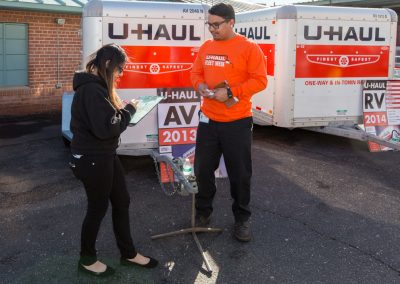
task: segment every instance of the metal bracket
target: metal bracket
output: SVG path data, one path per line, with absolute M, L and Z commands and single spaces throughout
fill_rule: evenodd
M 369 141 L 388 147 L 393 149 L 400 150 L 400 143 L 396 143 L 385 140 L 382 138 L 372 134 L 366 132 L 357 125 L 351 126 L 333 126 L 311 127 L 304 127 L 303 129 L 322 133 L 334 135 L 353 139 L 363 141 Z
M 165 155 L 160 155 L 157 150 L 156 152 L 154 149 L 151 153 L 151 155 L 156 161 L 160 162 L 164 162 L 170 166 L 173 170 L 174 171 L 174 175 L 178 178 L 179 182 L 183 184 L 184 188 L 190 193 L 195 194 L 198 192 L 197 183 L 196 184 L 194 175 L 191 179 L 186 179 L 186 178 L 183 174 L 181 169 L 180 169 L 175 161 L 171 158 Z

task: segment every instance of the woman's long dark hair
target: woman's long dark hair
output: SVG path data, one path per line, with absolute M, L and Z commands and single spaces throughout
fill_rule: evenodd
M 86 72 L 92 73 L 96 70 L 99 77 L 101 77 L 105 82 L 107 86 L 110 101 L 115 108 L 120 109 L 122 106 L 121 100 L 118 96 L 115 90 L 114 75 L 114 71 L 121 66 L 122 66 L 127 62 L 128 58 L 124 50 L 119 46 L 115 44 L 107 44 L 100 48 L 95 54 L 94 58 L 87 63 L 86 68 Z

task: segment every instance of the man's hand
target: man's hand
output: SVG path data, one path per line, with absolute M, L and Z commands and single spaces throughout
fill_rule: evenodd
M 235 105 L 238 101 L 238 99 L 236 98 L 229 98 L 228 96 L 227 89 L 225 88 L 218 88 L 214 90 L 214 99 L 225 104 L 226 107 L 229 108 Z
M 225 88 L 216 88 L 218 89 L 214 89 L 214 99 L 220 102 L 224 102 L 228 100 L 228 98 L 227 89 Z
M 210 90 L 208 88 L 207 84 L 203 83 L 200 83 L 198 87 L 198 90 L 201 96 L 209 97 L 210 95 Z

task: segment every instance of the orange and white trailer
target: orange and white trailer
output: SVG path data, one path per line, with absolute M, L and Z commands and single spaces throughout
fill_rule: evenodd
M 392 78 L 395 60 L 397 20 L 396 12 L 389 9 L 289 5 L 236 14 L 235 31 L 256 41 L 264 52 L 268 63 L 267 70 L 268 84 L 266 89 L 253 97 L 253 115 L 255 124 L 292 128 L 300 128 L 357 139 L 373 141 L 396 149 L 400 147 L 361 130 L 363 110 L 362 98 L 363 82 L 367 80 L 387 80 Z M 182 144 L 195 142 L 194 129 L 198 123 L 197 111 L 200 99 L 190 84 L 189 74 L 199 47 L 210 35 L 204 24 L 207 19 L 208 6 L 203 4 L 158 2 L 91 0 L 84 8 L 82 20 L 83 67 L 88 60 L 89 56 L 104 44 L 115 43 L 123 47 L 130 58 L 118 87 L 118 93 L 124 100 L 144 95 L 162 95 L 169 101 L 172 112 L 165 112 L 177 119 L 170 121 L 175 130 L 166 125 L 162 126 L 162 121 L 167 121 L 166 117 L 158 117 L 156 108 L 136 126 L 130 128 L 122 134 L 118 153 L 128 155 L 146 155 L 161 146 L 160 150 L 168 152 L 169 143 L 177 142 Z M 72 139 L 69 126 L 72 95 L 65 94 L 63 100 L 62 134 L 67 139 Z M 165 147 L 159 144 L 159 135 L 165 136 Z M 159 109 L 167 106 L 160 103 Z
M 359 130 L 358 125 L 362 123 L 363 108 L 362 101 L 363 81 L 368 80 L 387 80 L 393 77 L 396 47 L 397 15 L 393 10 L 385 9 L 342 7 L 329 7 L 298 5 L 289 5 L 280 7 L 269 8 L 237 14 L 235 28 L 236 32 L 256 41 L 264 52 L 268 63 L 267 70 L 268 84 L 267 88 L 253 97 L 253 115 L 256 124 L 271 125 L 288 128 L 302 128 L 362 140 L 370 140 L 386 143 L 379 138 Z
M 268 60 L 268 85 L 266 89 L 253 97 L 254 116 L 260 117 L 259 122 L 261 124 L 268 120 L 263 117 L 269 117 L 270 124 L 282 127 L 327 126 L 331 124 L 361 123 L 362 109 L 361 99 L 362 89 L 362 81 L 368 79 L 387 79 L 391 77 L 394 63 L 397 23 L 397 14 L 389 9 L 376 9 L 289 5 L 280 7 L 241 13 L 237 15 L 235 28 L 237 32 L 257 42 L 263 50 Z
M 183 144 L 195 143 L 195 130 L 197 126 L 200 97 L 192 88 L 190 80 L 190 71 L 197 54 L 197 50 L 206 38 L 210 36 L 205 26 L 206 16 L 209 7 L 203 4 L 162 2 L 91 0 L 84 7 L 82 18 L 82 35 L 83 51 L 82 70 L 89 60 L 90 56 L 105 44 L 114 43 L 120 45 L 126 52 L 129 58 L 117 88 L 117 92 L 122 99 L 127 100 L 141 96 L 163 96 L 165 99 L 159 108 L 170 108 L 161 113 L 166 117 L 158 117 L 156 107 L 141 122 L 133 127 L 129 127 L 121 136 L 121 143 L 117 150 L 117 154 L 130 155 L 148 155 L 159 146 L 158 140 L 159 134 L 163 135 L 166 145 L 176 142 Z M 71 106 L 73 94 L 64 94 L 63 99 L 63 109 L 62 132 L 65 139 L 71 140 L 72 134 L 69 128 Z M 167 121 L 162 130 L 157 127 Z

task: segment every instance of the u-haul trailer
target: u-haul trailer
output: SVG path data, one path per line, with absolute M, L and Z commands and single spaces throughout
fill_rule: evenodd
M 258 43 L 267 58 L 268 87 L 253 97 L 253 113 L 255 123 L 290 128 L 302 128 L 362 140 L 368 140 L 399 149 L 399 145 L 384 141 L 380 138 L 360 130 L 357 125 L 362 123 L 362 80 L 386 80 L 392 77 L 395 62 L 397 15 L 393 10 L 387 9 L 354 8 L 346 7 L 327 7 L 299 5 L 290 5 L 236 14 L 235 31 L 253 40 Z
M 197 50 L 206 38 L 210 36 L 205 26 L 206 16 L 209 7 L 203 4 L 185 3 L 129 1 L 91 0 L 84 7 L 82 18 L 82 35 L 83 51 L 82 70 L 93 53 L 105 44 L 114 43 L 123 47 L 129 58 L 118 86 L 117 92 L 121 98 L 127 100 L 144 95 L 165 95 L 167 89 L 178 89 L 193 95 L 190 79 L 190 70 L 197 54 Z M 149 155 L 158 145 L 157 111 L 155 107 L 140 123 L 133 127 L 129 127 L 121 136 L 121 143 L 117 150 L 117 154 L 130 155 Z M 63 103 L 62 133 L 65 139 L 72 140 L 72 134 L 69 128 L 71 103 L 73 98 L 73 94 L 64 94 Z M 192 124 L 197 126 L 198 118 L 194 115 Z
M 362 80 L 386 80 L 392 77 L 395 59 L 395 46 L 397 23 L 397 14 L 389 9 L 376 9 L 290 5 L 236 14 L 236 31 L 259 43 L 267 58 L 268 87 L 253 97 L 253 115 L 256 124 L 292 128 L 300 127 L 311 130 L 362 140 L 369 140 L 399 150 L 399 145 L 384 141 L 378 137 L 359 130 L 357 125 L 362 123 Z M 127 52 L 130 59 L 119 86 L 118 92 L 122 98 L 129 99 L 144 95 L 161 95 L 166 88 L 191 88 L 189 73 L 199 46 L 210 36 L 204 25 L 207 15 L 208 5 L 181 3 L 92 0 L 84 8 L 82 22 L 83 56 L 83 68 L 91 54 L 103 45 L 112 42 L 121 45 Z M 154 109 L 140 124 L 130 128 L 122 134 L 118 153 L 129 155 L 147 155 L 158 146 L 157 113 Z M 72 95 L 63 95 L 62 133 L 69 141 L 72 137 L 69 126 Z

